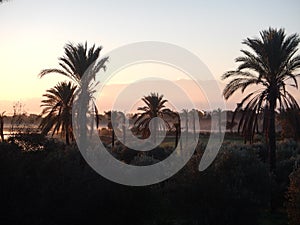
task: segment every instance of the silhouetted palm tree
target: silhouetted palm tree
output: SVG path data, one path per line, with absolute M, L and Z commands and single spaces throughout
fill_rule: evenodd
M 42 77 L 48 74 L 53 73 L 57 73 L 66 76 L 74 81 L 77 86 L 80 87 L 80 91 L 78 94 L 79 103 L 80 101 L 83 105 L 77 108 L 79 117 L 82 118 L 82 122 L 80 125 L 86 124 L 84 116 L 87 114 L 89 102 L 92 101 L 93 88 L 97 85 L 97 83 L 93 86 L 91 82 L 95 77 L 96 73 L 101 69 L 106 69 L 105 64 L 109 57 L 104 57 L 96 63 L 96 61 L 99 57 L 102 47 L 95 47 L 95 45 L 88 49 L 86 41 L 84 45 L 80 43 L 76 45 L 71 43 L 67 44 L 64 48 L 65 52 L 64 56 L 59 58 L 59 64 L 61 68 L 57 69 L 45 69 L 40 72 L 39 76 Z M 97 126 L 99 124 L 98 117 L 98 111 L 94 102 L 93 103 L 94 113 Z M 80 136 L 86 136 L 86 127 L 83 127 L 80 131 Z M 90 71 L 87 73 L 85 72 Z
M 218 108 L 217 110 L 213 110 L 212 115 L 217 117 L 217 123 L 218 131 L 219 135 L 221 135 L 222 119 L 222 109 Z
M 87 41 L 84 45 L 80 43 L 76 45 L 72 44 L 73 43 L 66 44 L 64 48 L 65 52 L 64 56 L 59 58 L 59 64 L 61 68 L 59 69 L 45 69 L 40 72 L 39 76 L 42 77 L 47 74 L 53 73 L 57 73 L 66 76 L 74 81 L 77 85 L 81 85 L 83 76 L 87 70 L 90 66 L 94 66 L 95 72 L 98 72 L 101 68 L 106 69 L 105 64 L 109 57 L 102 58 L 96 65 L 92 64 L 99 58 L 100 52 L 103 48 L 101 46 L 96 48 L 94 44 L 89 50 L 87 47 Z
M 260 33 L 260 38 L 248 38 L 241 42 L 251 48 L 252 52 L 245 50 L 240 51 L 245 55 L 237 58 L 235 61 L 241 63 L 236 70 L 226 72 L 221 78 L 226 79 L 231 78 L 232 80 L 228 83 L 223 92 L 225 98 L 227 99 L 238 90 L 244 92 L 247 87 L 253 85 L 257 85 L 257 90 L 250 93 L 243 99 L 237 108 L 239 110 L 245 105 L 243 111 L 247 114 L 239 121 L 245 124 L 244 129 L 253 134 L 257 126 L 257 117 L 262 111 L 266 127 L 265 132 L 267 139 L 268 147 L 269 151 L 270 169 L 273 173 L 276 167 L 276 143 L 275 116 L 278 103 L 280 108 L 300 108 L 292 95 L 287 91 L 286 86 L 292 86 L 298 88 L 296 77 L 300 74 L 295 74 L 296 70 L 300 68 L 300 55 L 296 55 L 298 45 L 300 40 L 297 34 L 286 36 L 284 29 L 276 29 L 270 28 Z
M 181 135 L 181 125 L 180 114 L 176 112 L 173 112 L 172 114 L 173 122 L 173 126 L 175 130 L 175 148 L 177 147 L 179 140 L 179 139 Z M 182 141 L 180 138 L 180 147 L 182 150 Z
M 185 140 L 187 144 L 188 138 L 188 131 L 189 127 L 188 129 L 189 121 L 189 113 L 188 109 L 184 109 L 182 110 L 183 116 L 185 119 L 185 136 L 186 140 Z
M 196 138 L 196 122 L 199 123 L 199 119 L 197 122 L 196 119 L 196 115 L 199 115 L 199 113 L 196 109 L 192 109 L 190 112 L 191 116 L 193 131 L 193 137 L 195 142 Z M 197 117 L 198 119 L 198 116 Z
M 170 109 L 166 108 L 165 103 L 167 103 L 167 99 L 163 99 L 163 95 L 159 95 L 158 93 L 151 93 L 150 95 L 142 97 L 142 101 L 147 105 L 143 107 L 138 107 L 138 110 L 143 112 L 135 114 L 134 119 L 136 119 L 134 123 L 135 126 L 139 132 L 142 132 L 144 138 L 150 135 L 150 127 L 149 127 L 151 119 L 158 117 L 162 119 L 165 123 L 165 124 L 169 130 L 170 126 L 166 119 L 166 116 L 173 117 L 174 117 L 174 113 Z M 154 142 L 155 144 L 156 142 L 156 132 L 158 128 L 158 125 L 155 121 L 154 124 L 153 130 L 155 133 L 153 134 Z
M 0 116 L 0 134 L 1 140 L 3 143 L 4 139 L 4 117 L 5 111 L 1 113 Z
M 126 140 L 126 117 L 125 113 L 124 113 L 120 111 L 119 113 L 118 111 L 118 117 L 120 118 L 120 122 L 122 130 L 123 143 L 125 146 Z
M 113 122 L 117 123 L 116 119 L 117 113 L 116 111 L 110 111 L 106 112 L 103 113 L 105 113 L 105 117 L 107 118 L 108 123 L 107 125 L 109 130 L 111 130 L 112 134 L 112 149 L 114 148 L 115 140 L 115 131 L 114 129 L 112 120 L 116 120 Z
M 66 144 L 70 144 L 70 137 L 72 137 L 72 105 L 76 86 L 71 84 L 71 82 L 60 82 L 55 87 L 50 89 L 46 91 L 47 93 L 43 95 L 47 99 L 42 100 L 41 106 L 44 108 L 41 114 L 46 116 L 42 120 L 40 124 L 41 129 L 43 134 L 48 134 L 49 131 L 52 130 L 52 137 L 56 133 L 61 132 L 61 135 L 65 135 Z

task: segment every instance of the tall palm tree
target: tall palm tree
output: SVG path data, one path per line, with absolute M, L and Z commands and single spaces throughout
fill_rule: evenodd
M 60 134 L 65 136 L 66 144 L 70 144 L 70 136 L 72 139 L 72 124 L 71 120 L 72 116 L 72 106 L 74 95 L 75 89 L 76 91 L 76 86 L 71 84 L 71 82 L 60 82 L 55 87 L 50 89 L 46 91 L 47 93 L 43 95 L 47 99 L 42 100 L 42 106 L 44 108 L 41 114 L 45 116 L 40 123 L 40 127 L 42 131 L 42 134 L 48 134 L 52 129 L 52 137 L 56 133 L 62 132 Z
M 247 115 L 241 119 L 246 124 L 245 128 L 250 132 L 254 133 L 257 125 L 257 116 L 262 112 L 266 128 L 264 131 L 266 135 L 269 151 L 270 171 L 274 172 L 276 165 L 276 143 L 275 116 L 277 108 L 299 108 L 295 98 L 287 91 L 286 86 L 292 86 L 298 88 L 296 77 L 300 75 L 296 72 L 300 67 L 300 55 L 296 55 L 298 45 L 300 41 L 298 34 L 294 34 L 286 36 L 284 29 L 276 29 L 270 28 L 259 33 L 261 38 L 248 38 L 242 42 L 250 48 L 252 52 L 245 50 L 240 51 L 245 55 L 237 58 L 236 62 L 241 63 L 236 70 L 226 72 L 221 79 L 231 79 L 224 89 L 223 94 L 226 99 L 230 98 L 238 89 L 244 92 L 246 88 L 252 85 L 256 86 L 257 90 L 251 92 L 238 104 L 237 111 L 245 106 L 243 110 Z
M 78 108 L 78 114 L 82 119 L 82 124 L 86 124 L 85 119 L 85 115 L 87 114 L 89 102 L 93 100 L 92 96 L 93 90 L 97 83 L 93 86 L 91 83 L 94 78 L 95 81 L 95 76 L 98 71 L 102 69 L 106 69 L 105 63 L 108 61 L 108 57 L 104 57 L 96 63 L 96 60 L 99 58 L 102 47 L 95 47 L 95 45 L 88 49 L 86 41 L 85 44 L 80 43 L 76 45 L 70 43 L 65 45 L 64 50 L 65 51 L 64 56 L 59 58 L 60 69 L 43 69 L 39 74 L 40 77 L 46 76 L 44 75 L 49 74 L 55 73 L 63 75 L 73 80 L 78 87 L 80 87 L 80 92 L 78 95 L 79 100 L 83 105 Z M 95 112 L 96 125 L 99 124 L 96 105 L 93 101 L 94 114 Z M 87 132 L 86 131 L 87 128 L 84 126 L 80 131 L 80 136 L 85 137 Z M 90 73 L 86 73 L 87 70 Z
M 137 131 L 142 132 L 143 136 L 146 137 L 150 135 L 150 122 L 152 118 L 158 117 L 162 119 L 165 123 L 165 124 L 169 130 L 170 126 L 166 119 L 166 116 L 173 117 L 174 117 L 174 112 L 173 112 L 165 106 L 165 103 L 167 103 L 167 99 L 163 99 L 163 95 L 159 95 L 158 93 L 150 93 L 150 95 L 142 97 L 142 101 L 147 105 L 142 107 L 138 107 L 138 110 L 143 112 L 135 114 L 134 119 L 136 119 L 134 123 L 134 125 L 137 129 Z M 153 135 L 154 140 L 153 138 L 154 143 L 156 143 L 156 132 L 158 128 L 158 125 L 155 120 L 153 131 L 155 132 Z

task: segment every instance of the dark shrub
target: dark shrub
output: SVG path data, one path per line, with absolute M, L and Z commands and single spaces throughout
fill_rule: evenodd
M 184 219 L 189 218 L 188 222 L 196 224 L 256 224 L 262 208 L 267 207 L 269 200 L 269 194 L 270 182 L 266 165 L 259 160 L 256 154 L 246 149 L 240 150 L 241 146 L 229 146 L 223 148 L 212 165 L 206 170 L 202 172 L 196 172 L 200 157 L 195 155 L 189 163 L 176 177 L 171 179 L 166 185 L 168 188 L 167 194 L 174 211 L 174 218 Z
M 290 225 L 299 225 L 300 223 L 300 168 L 297 169 L 297 170 L 291 173 L 289 177 L 290 179 L 290 185 L 288 189 L 287 196 L 287 211 Z

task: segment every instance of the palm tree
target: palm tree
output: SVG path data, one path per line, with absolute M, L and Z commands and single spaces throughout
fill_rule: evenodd
M 47 74 L 53 73 L 57 73 L 65 76 L 73 80 L 77 85 L 81 85 L 83 76 L 88 69 L 93 66 L 96 73 L 101 69 L 106 69 L 105 64 L 109 57 L 102 58 L 95 66 L 94 64 L 99 57 L 102 46 L 95 48 L 95 44 L 88 50 L 86 41 L 84 45 L 80 43 L 76 45 L 72 44 L 73 43 L 66 44 L 64 48 L 65 54 L 64 56 L 59 58 L 59 64 L 61 68 L 59 69 L 45 69 L 40 72 L 39 75 L 41 78 Z
M 78 114 L 82 119 L 82 124 L 86 124 L 85 117 L 88 111 L 88 106 L 90 101 L 94 99 L 92 97 L 93 89 L 97 84 L 97 83 L 92 87 L 91 82 L 95 77 L 96 73 L 102 69 L 106 69 L 105 63 L 108 61 L 108 57 L 104 57 L 96 63 L 96 60 L 99 58 L 102 47 L 95 47 L 95 45 L 88 49 L 87 46 L 87 41 L 84 45 L 80 43 L 76 45 L 70 43 L 65 45 L 64 49 L 65 53 L 64 56 L 59 58 L 59 64 L 61 68 L 57 69 L 45 69 L 40 72 L 39 75 L 41 78 L 47 74 L 55 73 L 63 75 L 73 80 L 78 87 L 80 87 L 80 92 L 78 95 L 79 103 L 80 101 L 83 105 L 78 108 Z M 99 124 L 96 105 L 93 101 L 96 124 L 97 125 Z M 87 134 L 85 125 L 80 131 L 80 136 L 84 138 Z M 85 72 L 89 71 L 89 73 Z
M 3 143 L 4 139 L 4 117 L 5 111 L 1 113 L 0 116 L 0 134 L 1 140 Z
M 124 113 L 120 111 L 119 113 L 118 111 L 118 116 L 120 119 L 121 126 L 122 128 L 123 143 L 125 146 L 126 140 L 126 117 L 125 113 Z
M 172 116 L 173 118 L 173 126 L 175 130 L 175 149 L 178 145 L 179 139 L 181 135 L 181 125 L 180 114 L 176 112 L 173 112 Z M 182 151 L 182 141 L 180 138 L 180 148 Z
M 199 121 L 200 120 L 196 121 L 196 115 L 198 115 L 197 118 L 200 118 L 198 117 L 199 115 L 199 111 L 195 110 L 197 109 L 193 109 L 190 111 L 192 121 L 193 133 L 193 137 L 195 142 L 196 140 L 196 122 L 200 123 L 199 122 Z
M 212 114 L 217 117 L 217 121 L 218 131 L 219 135 L 221 135 L 222 119 L 222 109 L 218 108 L 217 110 L 214 110 Z
M 107 118 L 108 123 L 107 125 L 109 130 L 111 130 L 112 134 L 112 149 L 114 149 L 115 139 L 115 132 L 112 120 L 114 120 L 114 122 L 116 122 L 117 112 L 115 111 L 110 111 L 106 112 L 103 113 L 105 113 L 105 117 Z
M 72 106 L 74 95 L 75 89 L 76 91 L 76 86 L 71 84 L 71 82 L 60 82 L 55 87 L 50 89 L 46 91 L 47 93 L 43 95 L 47 99 L 42 100 L 42 106 L 44 108 L 41 114 L 45 116 L 40 123 L 40 127 L 42 131 L 42 134 L 48 134 L 51 129 L 52 131 L 52 137 L 56 133 L 61 132 L 61 135 L 65 135 L 66 144 L 70 144 L 70 136 L 72 139 L 72 124 L 71 120 L 72 116 Z
M 183 109 L 182 112 L 185 119 L 185 132 L 186 138 L 185 136 L 186 140 L 186 144 L 188 140 L 188 131 L 189 127 L 188 129 L 189 121 L 189 113 L 188 109 Z
M 150 93 L 150 95 L 142 97 L 142 101 L 147 105 L 142 107 L 138 107 L 138 110 L 143 112 L 135 114 L 134 119 L 136 119 L 134 123 L 134 125 L 137 129 L 138 132 L 142 132 L 144 138 L 150 135 L 150 121 L 154 118 L 158 117 L 162 119 L 165 123 L 165 124 L 170 130 L 170 126 L 166 119 L 166 115 L 173 118 L 175 113 L 170 110 L 171 109 L 166 108 L 165 103 L 167 103 L 167 99 L 163 99 L 163 95 L 159 95 L 158 93 Z M 158 125 L 156 120 L 155 119 L 153 130 L 155 132 L 153 135 L 154 140 L 153 138 L 154 143 L 156 143 L 156 132 L 158 128 Z
M 257 126 L 258 115 L 262 112 L 265 123 L 265 127 L 266 141 L 268 145 L 270 167 L 270 171 L 274 172 L 276 165 L 276 142 L 275 119 L 276 110 L 279 103 L 280 109 L 285 108 L 299 108 L 295 98 L 287 91 L 286 86 L 292 86 L 298 88 L 296 77 L 300 75 L 295 73 L 300 67 L 300 55 L 296 55 L 298 45 L 300 41 L 298 34 L 286 36 L 284 29 L 276 29 L 270 28 L 259 33 L 261 38 L 248 38 L 241 42 L 251 48 L 252 52 L 245 50 L 240 51 L 245 55 L 237 58 L 236 62 L 241 63 L 236 70 L 226 72 L 221 79 L 231 79 L 224 89 L 223 94 L 226 99 L 230 98 L 238 89 L 244 92 L 247 87 L 254 85 L 258 88 L 246 96 L 238 105 L 236 110 L 240 110 L 245 105 L 243 112 L 245 113 L 241 120 L 245 124 L 244 128 L 253 134 Z

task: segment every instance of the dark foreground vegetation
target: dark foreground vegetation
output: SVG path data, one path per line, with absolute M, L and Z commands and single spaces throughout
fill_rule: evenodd
M 18 225 L 27 224 L 35 225 L 96 224 L 137 224 L 141 225 L 184 224 L 207 224 L 212 225 L 231 224 L 235 225 L 244 224 L 289 224 L 294 225 L 299 224 L 300 200 L 300 170 L 295 168 L 300 164 L 300 146 L 294 141 L 279 142 L 277 150 L 278 157 L 276 171 L 276 176 L 270 176 L 266 155 L 267 149 L 264 144 L 255 144 L 251 145 L 239 144 L 235 145 L 225 141 L 220 152 L 212 165 L 203 172 L 199 172 L 197 168 L 206 144 L 200 142 L 193 157 L 183 169 L 173 177 L 162 183 L 145 187 L 128 187 L 113 183 L 105 179 L 92 170 L 86 163 L 75 145 L 67 145 L 54 139 L 48 139 L 39 134 L 30 134 L 17 136 L 0 144 L 0 170 L 1 176 L 0 191 L 1 201 L 0 220 L 2 224 Z M 270 189 L 276 200 L 274 212 L 270 212 Z M 140 160 L 140 165 L 147 157 L 134 155 L 130 160 Z M 164 155 L 164 149 L 160 148 L 159 152 Z M 131 150 L 123 149 L 124 153 Z M 155 160 L 152 154 L 151 158 Z

